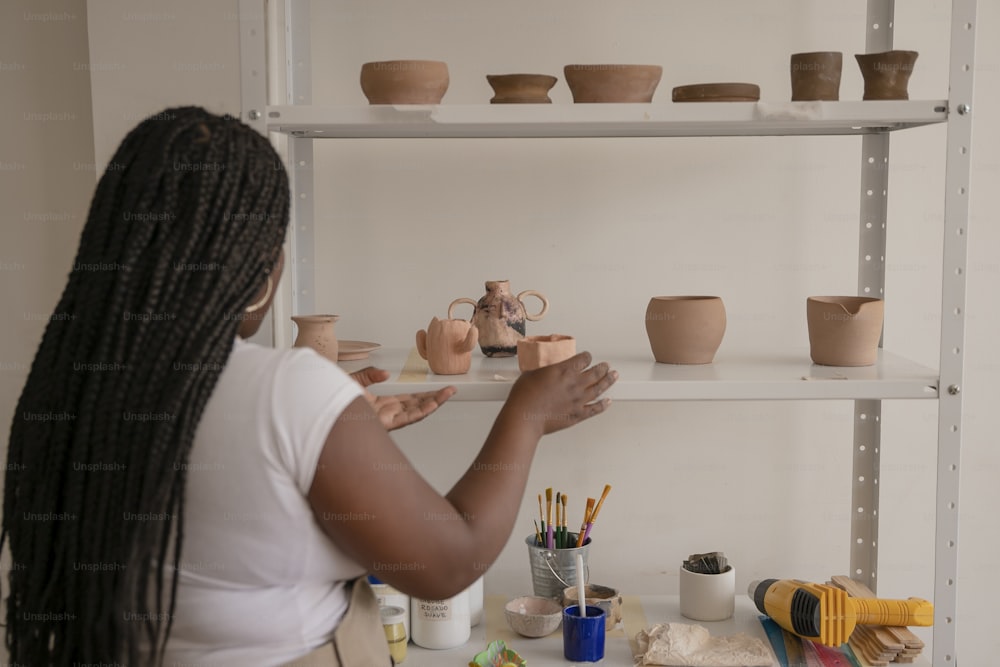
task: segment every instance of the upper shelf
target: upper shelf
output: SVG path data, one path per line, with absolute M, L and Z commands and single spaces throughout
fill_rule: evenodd
M 267 130 L 311 138 L 481 138 L 634 137 L 833 135 L 872 134 L 947 121 L 948 100 L 893 101 L 787 102 L 774 104 L 765 102 L 715 103 L 470 105 L 384 105 L 324 107 L 285 105 L 267 107 Z

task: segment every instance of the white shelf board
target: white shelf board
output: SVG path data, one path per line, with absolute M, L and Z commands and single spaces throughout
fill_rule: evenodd
M 613 352 L 592 348 L 591 353 L 596 361 L 608 361 L 619 374 L 619 379 L 608 395 L 615 400 L 835 400 L 932 399 L 938 396 L 938 375 L 936 371 L 882 350 L 875 366 L 854 368 L 822 366 L 811 363 L 807 348 L 783 351 L 737 352 L 721 350 L 711 365 L 673 365 L 656 363 L 648 351 Z M 472 368 L 464 375 L 435 375 L 413 348 L 379 348 L 365 360 L 341 362 L 341 367 L 351 372 L 372 364 L 391 372 L 391 379 L 372 388 L 379 394 L 429 391 L 453 384 L 459 389 L 453 400 L 488 401 L 506 399 L 513 382 L 520 376 L 516 357 L 485 358 L 478 349 L 473 351 Z
M 600 104 L 452 105 L 383 105 L 320 107 L 299 105 L 267 106 L 266 114 L 267 130 L 311 138 L 366 138 L 617 137 L 827 135 L 866 134 L 944 122 L 947 118 L 947 100 L 891 101 L 787 102 Z

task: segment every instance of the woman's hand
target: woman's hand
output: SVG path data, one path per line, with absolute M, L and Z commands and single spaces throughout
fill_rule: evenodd
M 365 397 L 386 430 L 394 430 L 420 421 L 435 411 L 451 397 L 456 391 L 455 387 L 449 386 L 436 391 L 417 393 L 407 393 L 384 396 L 375 395 L 367 391 L 367 387 L 390 378 L 390 372 L 373 367 L 367 367 L 349 375 L 365 389 Z

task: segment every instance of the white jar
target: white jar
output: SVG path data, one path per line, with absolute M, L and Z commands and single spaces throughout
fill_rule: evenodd
M 426 600 L 413 597 L 411 605 L 411 613 L 412 641 L 419 646 L 430 649 L 448 649 L 457 647 L 466 643 L 471 635 L 469 595 L 467 590 L 451 598 L 443 600 Z
M 411 637 L 410 630 L 411 623 L 410 602 L 410 596 L 401 592 L 389 584 L 383 582 L 373 575 L 368 575 L 368 581 L 374 592 L 379 606 L 384 607 L 391 606 L 400 607 L 406 612 L 403 621 L 407 637 Z
M 470 616 L 470 625 L 473 627 L 479 625 L 483 618 L 484 604 L 484 581 L 482 576 L 467 589 L 469 594 Z

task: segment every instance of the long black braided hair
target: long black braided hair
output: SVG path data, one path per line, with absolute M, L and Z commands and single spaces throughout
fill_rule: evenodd
M 279 157 L 265 138 L 233 118 L 187 107 L 168 109 L 143 121 L 124 139 L 97 186 L 68 283 L 44 333 L 20 399 L 10 432 L 0 546 L 9 538 L 12 561 L 6 619 L 6 642 L 11 663 L 35 666 L 159 662 L 169 632 L 177 583 L 164 567 L 180 565 L 186 462 L 203 409 L 229 356 L 245 309 L 258 298 L 278 258 L 288 222 L 288 179 Z

